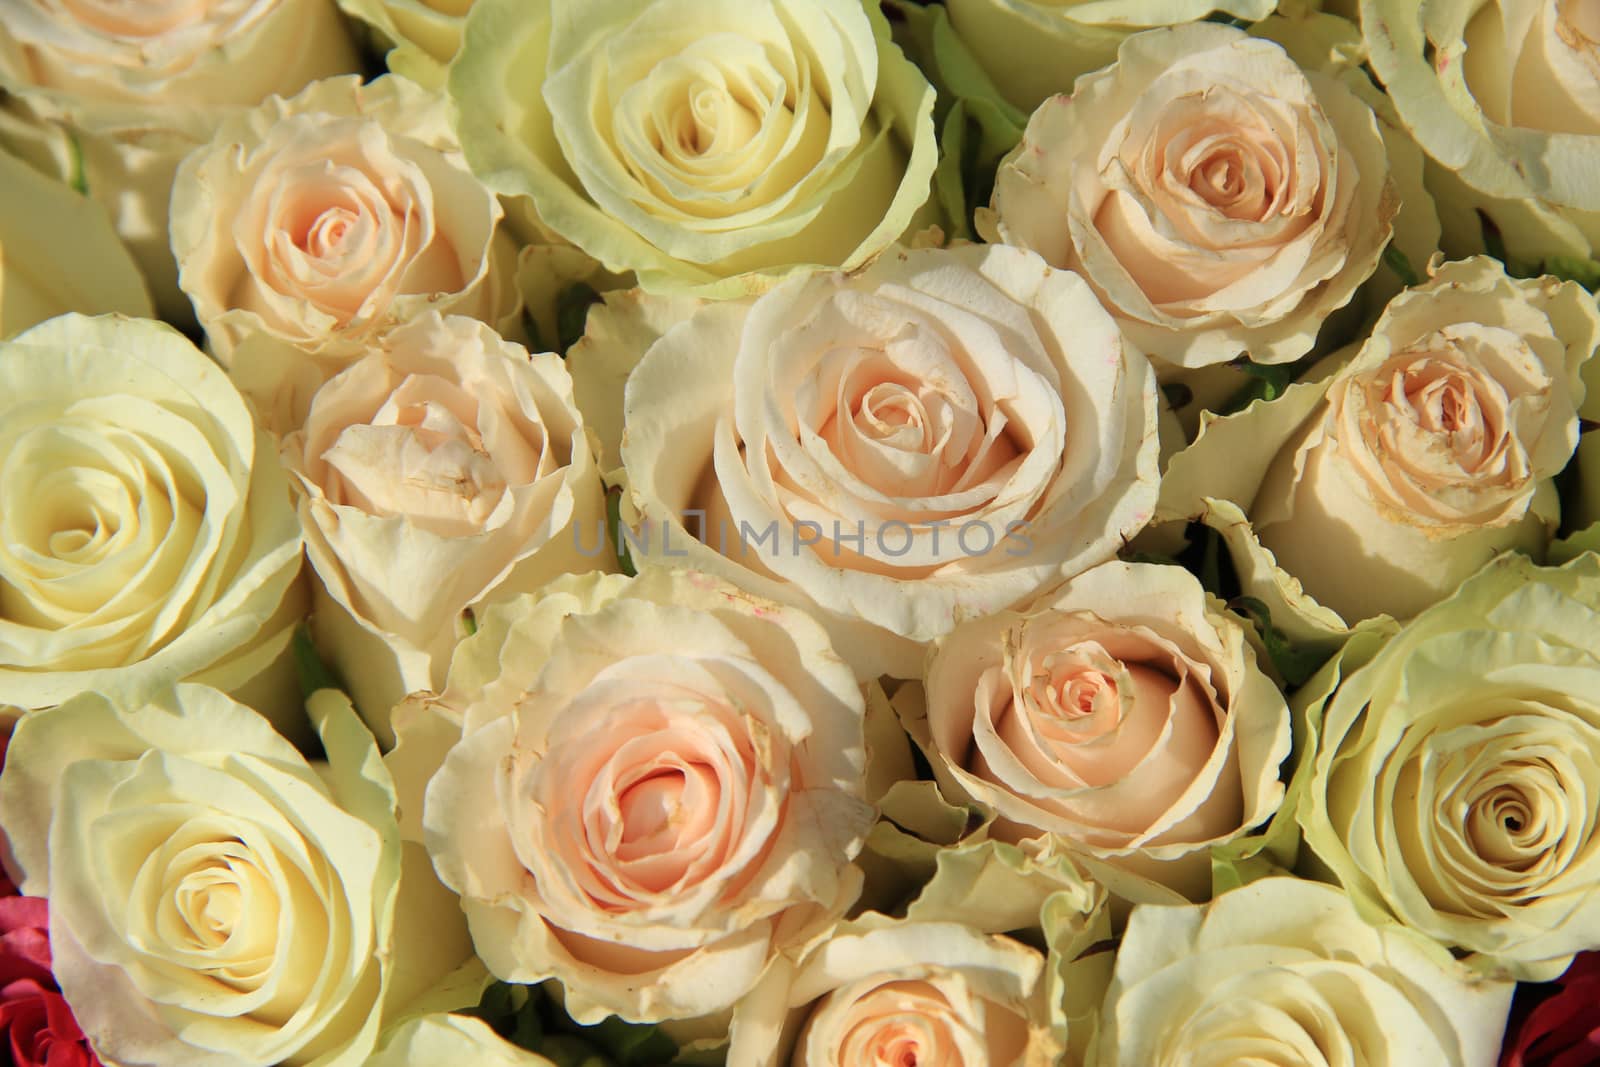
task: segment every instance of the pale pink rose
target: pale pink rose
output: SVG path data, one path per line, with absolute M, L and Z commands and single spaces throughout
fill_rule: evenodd
M 728 1062 L 743 1067 L 853 1067 L 866 1064 L 941 1067 L 1025 1067 L 1056 1062 L 1060 1047 L 1048 1024 L 1042 954 L 1020 943 L 953 922 L 905 922 L 871 913 L 842 926 L 798 961 L 779 960 L 754 992 L 741 1001 L 734 1015 Z
M 659 337 L 626 381 L 621 452 L 644 546 L 640 566 L 695 566 L 815 613 L 863 677 L 915 675 L 925 645 L 963 620 L 1014 605 L 1063 578 L 1109 558 L 1148 520 L 1157 476 L 1156 385 L 1148 360 L 1125 341 L 1082 279 L 1017 248 L 977 246 L 894 252 L 859 274 L 822 273 L 790 279 L 754 301 L 712 303 Z M 603 362 L 616 357 L 598 345 L 585 352 Z
M 327 597 L 317 608 L 314 626 L 366 717 L 388 742 L 388 712 L 407 692 L 441 687 L 452 649 L 466 628 L 462 614 L 534 589 L 562 573 L 609 566 L 609 551 L 585 558 L 581 551 L 603 542 L 604 491 L 562 359 L 550 353 L 531 355 L 475 319 L 430 314 L 391 332 L 379 347 L 326 383 L 314 396 L 305 427 L 283 439 L 281 456 L 297 487 L 308 554 Z
M 1121 46 L 1116 64 L 1080 78 L 1073 94 L 1046 100 L 1033 115 L 1021 143 L 998 169 L 992 207 L 982 223 L 994 238 L 1038 251 L 1050 264 L 1082 273 L 1134 343 L 1158 360 L 1188 368 L 1217 364 L 1245 354 L 1258 363 L 1288 362 L 1311 350 L 1323 319 L 1347 302 L 1377 267 L 1397 208 L 1384 145 L 1371 108 L 1330 74 L 1302 71 L 1278 45 L 1221 25 L 1197 23 L 1135 35 Z
M 1088 571 L 1023 613 L 1004 613 L 965 624 L 939 643 L 926 671 L 925 699 L 909 686 L 895 701 L 942 783 L 998 813 L 995 836 L 1015 841 L 1054 833 L 1118 894 L 1133 899 L 1171 899 L 1160 887 L 1200 896 L 1210 887 L 1210 848 L 1266 820 L 1282 800 L 1279 766 L 1290 750 L 1289 710 L 1276 685 L 1259 668 L 1243 622 L 1226 614 L 1189 573 L 1178 567 L 1111 562 Z
M 691 1019 L 726 1010 L 748 992 L 776 954 L 800 949 L 830 926 L 857 897 L 863 876 L 853 862 L 873 815 L 864 801 L 862 695 L 820 628 L 799 612 L 760 600 L 704 575 L 658 571 L 632 579 L 597 575 L 561 578 L 537 594 L 491 609 L 456 654 L 444 707 L 413 701 L 399 720 L 402 741 L 392 762 L 404 801 L 426 779 L 422 832 L 442 880 L 461 894 L 478 952 L 495 976 L 515 983 L 559 979 L 572 1017 L 589 1024 L 611 1014 L 638 1021 Z M 460 732 L 436 774 L 407 748 L 415 716 Z
M 459 152 L 444 99 L 393 74 L 364 85 L 354 76 L 317 82 L 289 100 L 274 98 L 224 123 L 211 143 L 186 159 L 174 186 L 172 240 L 183 290 L 190 296 L 212 349 L 275 433 L 298 428 L 314 389 L 394 328 L 427 311 L 471 316 L 499 326 L 512 322 L 518 306 L 511 239 L 497 231 L 503 213 L 497 198 L 471 174 Z

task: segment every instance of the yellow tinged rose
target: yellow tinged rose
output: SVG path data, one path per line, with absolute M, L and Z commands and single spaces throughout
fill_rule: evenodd
M 1562 973 L 1575 953 L 1600 946 L 1600 898 L 1593 892 L 1600 867 L 1600 649 L 1600 557 L 1587 552 L 1562 568 L 1543 568 L 1509 552 L 1464 583 L 1456 594 L 1417 616 L 1360 669 L 1348 674 L 1320 708 L 1322 723 L 1298 817 L 1307 845 L 1371 921 L 1397 922 L 1467 954 L 1478 969 L 1530 981 L 1546 981 Z
M 458 111 L 463 145 L 475 171 L 501 194 L 530 196 L 541 220 L 615 272 L 635 272 L 646 290 L 700 287 L 730 295 L 761 284 L 739 276 L 807 264 L 859 268 L 900 236 L 927 197 L 937 152 L 932 121 L 933 90 L 893 44 L 876 3 L 844 0 L 478 0 L 468 18 L 465 41 L 448 81 Z
M 143 278 L 112 229 L 104 209 L 37 173 L 19 160 L 0 151 L 0 188 L 7 190 L 0 202 L 0 340 L 56 315 L 74 311 L 88 314 L 117 313 L 140 318 L 154 315 Z
M 1218 13 L 1253 22 L 1272 14 L 1277 0 L 1006 0 L 946 0 L 951 22 L 958 36 L 1010 103 L 1029 111 L 1054 93 L 1070 91 L 1076 78 L 1112 63 L 1123 40 L 1142 30 L 1201 20 Z
M 5 776 L 0 779 L 0 812 L 28 895 L 49 895 L 55 975 L 82 1028 L 105 1061 L 143 1067 L 361 1067 L 377 1040 L 381 1020 L 455 969 L 471 953 L 459 910 L 434 878 L 420 849 L 402 844 L 396 823 L 394 790 L 369 734 L 337 691 L 321 690 L 308 704 L 328 758 L 326 767 L 314 768 L 260 716 L 208 687 L 182 684 L 150 702 L 116 703 L 91 693 L 22 721 L 11 740 Z
M 474 0 L 338 0 L 341 9 L 372 26 L 390 48 L 385 61 L 389 69 L 431 89 L 443 89 L 448 66 L 460 47 L 465 21 Z
M 248 686 L 263 708 L 298 710 L 292 670 L 285 670 L 284 651 L 304 606 L 293 586 L 300 567 L 302 537 L 272 445 L 225 374 L 176 330 L 147 320 L 69 315 L 47 321 L 0 346 L 0 607 L 0 692 L 6 702 L 41 709 L 88 690 L 135 702 L 179 680 L 200 680 L 234 692 Z

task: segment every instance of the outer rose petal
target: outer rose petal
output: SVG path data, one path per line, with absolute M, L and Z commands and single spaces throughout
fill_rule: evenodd
M 0 41 L 0 86 L 10 95 L 0 113 L 0 145 L 54 179 L 79 187 L 109 212 L 114 228 L 137 260 L 163 317 L 179 324 L 192 324 L 193 309 L 177 285 L 176 265 L 168 241 L 168 213 L 175 173 L 184 156 L 207 141 L 225 116 L 275 93 L 292 93 L 314 79 L 356 70 L 360 61 L 332 0 L 272 0 L 266 3 L 208 3 L 190 8 L 197 20 L 184 28 L 147 37 L 97 28 L 93 11 L 21 3 L 7 6 L 7 33 Z
M 483 1020 L 454 1014 L 434 1014 L 413 1019 L 389 1031 L 384 1037 L 378 1049 L 366 1063 L 366 1067 L 436 1067 L 443 1064 L 470 1064 L 474 1067 L 553 1067 L 550 1061 L 542 1056 L 526 1051 L 502 1039 Z

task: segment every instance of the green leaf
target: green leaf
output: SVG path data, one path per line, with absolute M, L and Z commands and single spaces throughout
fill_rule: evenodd
M 607 490 L 606 502 L 607 522 L 607 531 L 613 542 L 620 569 L 625 576 L 632 577 L 638 574 L 632 559 L 628 544 L 621 534 L 622 524 L 620 509 L 622 490 L 618 487 L 612 487 Z
M 1544 273 L 1566 280 L 1576 282 L 1592 293 L 1600 289 L 1600 262 L 1587 258 L 1563 256 L 1547 257 L 1543 262 Z
M 1259 365 L 1245 359 L 1238 359 L 1230 365 L 1250 376 L 1252 381 L 1217 409 L 1217 414 L 1222 415 L 1232 414 L 1242 410 L 1258 400 L 1272 401 L 1279 396 L 1293 383 L 1297 368 L 1295 364 Z
M 311 638 L 308 625 L 302 624 L 296 629 L 292 642 L 292 650 L 297 677 L 303 699 L 321 689 L 344 689 L 343 684 L 321 658 Z
M 1400 280 L 1405 287 L 1413 287 L 1421 284 L 1422 279 L 1417 273 L 1406 255 L 1391 241 L 1385 248 L 1383 255 L 1383 261 Z
M 1291 689 L 1299 687 L 1315 674 L 1329 658 L 1328 654 L 1295 646 L 1284 633 L 1272 624 L 1270 610 L 1264 602 L 1255 597 L 1239 596 L 1228 602 L 1229 608 L 1249 618 L 1255 626 L 1274 665 L 1287 687 Z
M 669 1062 L 677 1053 L 677 1045 L 657 1025 L 630 1023 L 611 1015 L 592 1027 L 583 1028 L 584 1036 L 611 1056 L 622 1067 L 654 1067 Z

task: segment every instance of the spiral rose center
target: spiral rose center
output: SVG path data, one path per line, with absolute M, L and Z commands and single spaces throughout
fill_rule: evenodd
M 956 1040 L 950 1006 L 935 988 L 921 981 L 887 983 L 858 998 L 850 1008 L 836 1059 L 839 1064 L 861 1064 L 876 1067 L 956 1067 L 965 1063 Z
M 215 5 L 207 0 L 155 0 L 65 0 L 63 7 L 80 25 L 104 34 L 124 37 L 149 38 L 166 34 L 185 26 L 196 25 L 206 21 Z
M 932 446 L 933 421 L 922 400 L 913 391 L 897 383 L 881 383 L 870 388 L 862 397 L 854 413 L 855 423 L 864 435 L 891 447 L 910 452 L 927 452 Z

